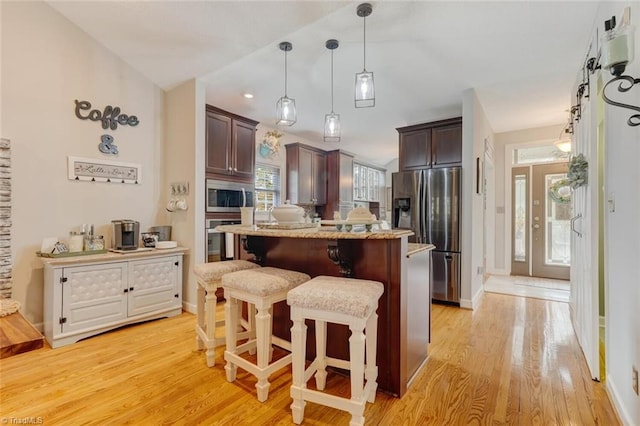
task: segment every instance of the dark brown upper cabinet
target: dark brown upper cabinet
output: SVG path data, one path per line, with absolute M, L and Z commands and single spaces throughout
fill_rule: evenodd
M 456 118 L 398 128 L 399 136 L 399 170 L 403 171 L 421 169 L 433 167 L 440 167 L 462 165 L 462 118 Z
M 234 114 L 206 104 L 206 162 L 205 166 L 207 177 L 247 182 L 254 182 L 255 160 L 255 138 L 257 122 Z
M 327 193 L 326 170 L 326 152 L 316 148 L 297 143 L 285 145 L 286 151 L 287 186 L 286 196 L 292 204 L 305 205 L 326 205 Z
M 326 205 L 321 218 L 330 220 L 334 219 L 334 211 L 340 212 L 341 216 L 346 219 L 347 213 L 354 208 L 353 198 L 354 188 L 354 156 L 347 152 L 339 150 L 333 150 L 326 153 L 327 165 L 327 196 Z

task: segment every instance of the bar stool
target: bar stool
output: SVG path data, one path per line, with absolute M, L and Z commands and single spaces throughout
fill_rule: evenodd
M 244 260 L 229 260 L 227 261 L 213 262 L 200 264 L 196 264 L 193 269 L 194 273 L 197 278 L 197 313 L 196 336 L 196 345 L 199 350 L 206 348 L 206 358 L 208 367 L 213 367 L 215 364 L 215 348 L 225 344 L 225 336 L 216 337 L 215 331 L 217 326 L 224 326 L 224 320 L 216 321 L 216 291 L 221 285 L 221 279 L 224 274 L 237 271 L 261 268 L 257 264 Z M 245 329 L 250 330 L 250 326 L 245 324 Z M 246 338 L 245 334 L 241 334 L 240 338 L 244 337 Z
M 378 372 L 376 362 L 377 328 L 377 314 L 378 300 L 383 293 L 384 287 L 380 282 L 366 280 L 323 276 L 318 276 L 288 292 L 287 303 L 291 306 L 292 330 L 292 385 L 290 390 L 293 401 L 291 405 L 293 422 L 299 424 L 303 421 L 305 400 L 349 412 L 351 416 L 350 426 L 364 425 L 364 409 L 367 401 L 373 403 L 375 399 Z M 326 326 L 327 322 L 348 325 L 351 331 L 349 342 L 349 361 L 326 357 Z M 326 382 L 326 365 L 350 370 L 351 382 L 351 395 L 350 399 L 340 397 L 323 392 Z M 316 340 L 316 359 L 305 369 L 307 328 L 305 324 L 305 319 L 315 320 Z M 307 389 L 306 382 L 315 374 L 317 390 Z
M 256 270 L 247 270 L 225 274 L 222 278 L 222 282 L 226 301 L 225 306 L 225 323 L 226 349 L 224 353 L 226 375 L 229 382 L 235 382 L 237 366 L 254 375 L 258 380 L 256 385 L 258 401 L 264 402 L 268 397 L 270 383 L 268 379 L 271 374 L 291 363 L 291 357 L 290 353 L 272 363 L 272 343 L 290 351 L 290 343 L 282 339 L 272 336 L 272 322 L 271 309 L 274 303 L 286 300 L 288 291 L 309 280 L 309 275 L 294 271 L 270 267 L 264 267 Z M 238 301 L 243 301 L 254 304 L 257 311 L 255 318 L 255 339 L 251 339 L 238 347 L 237 342 L 238 336 L 232 332 L 237 327 L 238 315 Z M 245 359 L 241 355 L 255 347 L 257 354 L 257 364 Z

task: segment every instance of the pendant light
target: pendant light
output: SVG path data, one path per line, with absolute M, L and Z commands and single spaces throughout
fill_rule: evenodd
M 331 113 L 325 115 L 324 136 L 324 142 L 340 142 L 340 115 L 334 113 L 333 106 L 333 52 L 339 46 L 339 42 L 335 39 L 331 39 L 326 41 L 325 45 L 327 49 L 330 49 L 331 53 Z
M 276 125 L 287 126 L 292 126 L 296 121 L 297 115 L 296 111 L 295 100 L 287 97 L 287 52 L 292 51 L 292 44 L 286 41 L 279 43 L 279 49 L 285 52 L 285 62 L 284 85 L 284 96 L 279 99 L 276 106 L 276 110 L 277 118 Z
M 372 6 L 368 3 L 362 3 L 357 8 L 357 15 L 363 18 L 364 24 L 363 53 L 363 72 L 356 74 L 355 89 L 355 108 L 374 107 L 375 105 L 374 77 L 373 72 L 368 72 L 366 69 L 366 17 L 372 13 Z

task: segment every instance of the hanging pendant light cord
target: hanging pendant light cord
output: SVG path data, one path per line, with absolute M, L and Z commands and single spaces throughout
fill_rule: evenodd
M 331 51 L 331 112 L 333 115 L 334 111 L 334 107 L 333 109 L 334 101 L 334 92 L 333 87 L 334 89 L 333 82 L 333 48 Z
M 363 17 L 364 24 L 363 45 L 363 69 L 366 73 L 366 17 L 367 16 Z
M 287 98 L 287 50 L 285 50 L 285 64 L 284 83 L 284 97 Z

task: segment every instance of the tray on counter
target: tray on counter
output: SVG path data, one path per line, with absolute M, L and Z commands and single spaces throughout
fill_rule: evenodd
M 379 224 L 383 222 L 381 220 L 365 219 L 358 220 L 356 219 L 348 219 L 346 220 L 321 220 L 321 225 L 331 226 L 340 225 L 368 225 Z
M 319 227 L 317 223 L 257 223 L 256 226 L 261 229 L 270 229 L 289 230 L 302 229 L 315 228 Z
M 107 253 L 107 249 L 103 250 L 96 250 L 76 252 L 67 252 L 52 254 L 54 253 L 43 253 L 40 251 L 36 251 L 36 255 L 40 257 L 51 258 L 61 258 L 81 256 L 88 255 L 92 255 L 103 254 Z

